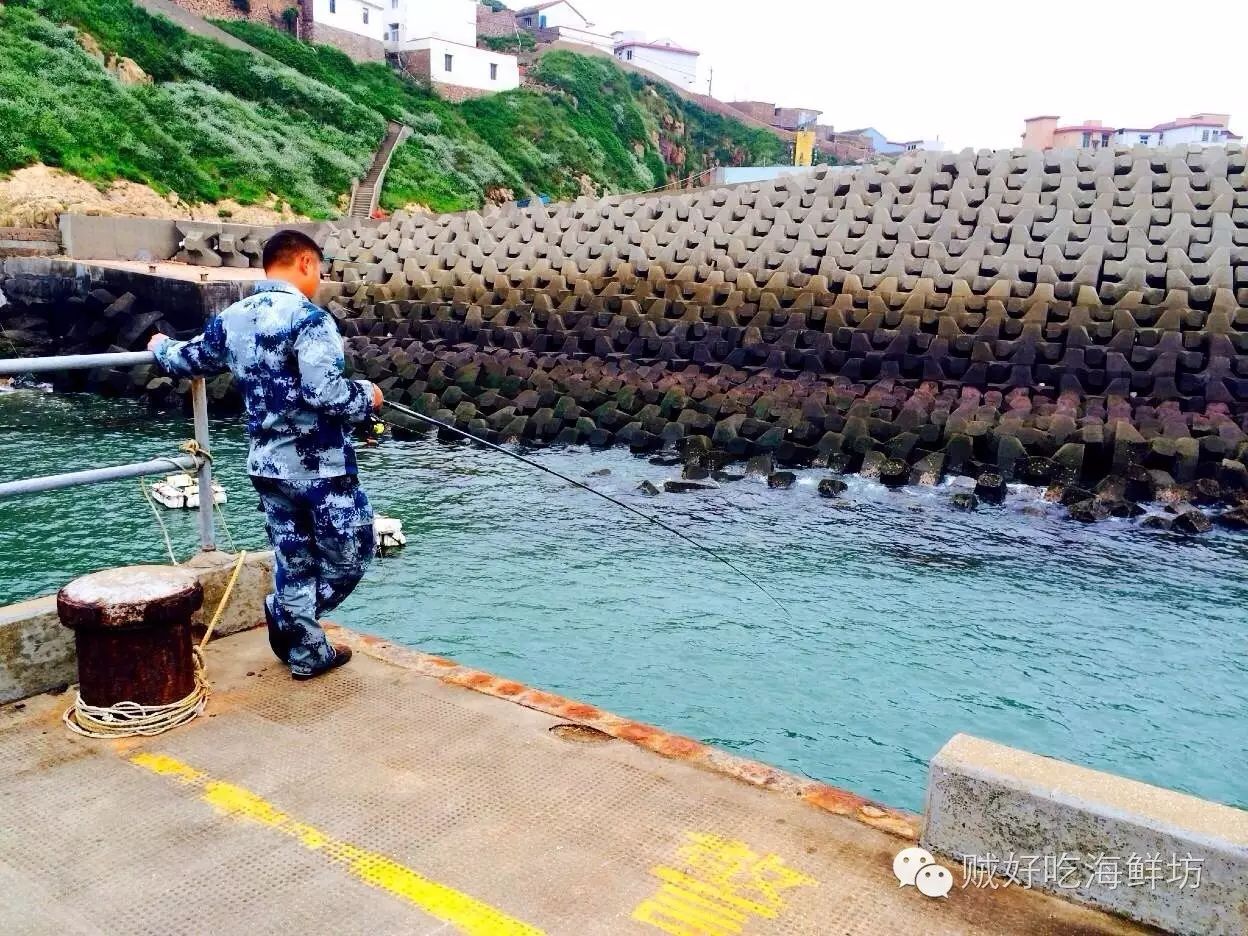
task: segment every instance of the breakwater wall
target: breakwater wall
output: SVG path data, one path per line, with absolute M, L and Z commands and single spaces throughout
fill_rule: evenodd
M 952 472 L 977 478 L 982 497 L 996 501 L 1012 479 L 1049 486 L 1083 521 L 1133 515 L 1141 502 L 1163 499 L 1173 514 L 1150 522 L 1196 532 L 1209 526 L 1199 506 L 1221 505 L 1225 523 L 1243 527 L 1248 483 L 1248 180 L 1243 149 L 1233 148 L 914 154 L 885 169 L 813 174 L 735 188 L 434 217 L 398 215 L 386 224 L 331 234 L 325 247 L 344 294 L 332 305 L 358 368 L 398 400 L 494 439 L 628 445 L 638 453 L 678 444 L 694 471 L 750 456 L 875 474 L 887 483 L 933 482 Z
M 247 282 L 221 281 L 202 283 L 95 265 L 62 258 L 6 258 L 0 261 L 0 356 L 101 353 L 142 349 L 156 331 L 188 338 L 200 330 L 206 318 L 247 294 Z M 127 369 L 98 369 L 48 375 L 58 389 L 71 391 L 88 390 L 108 395 L 141 396 L 159 403 L 185 396 L 190 382 L 170 380 L 151 365 Z M 228 377 L 210 381 L 210 396 L 220 404 L 237 406 L 237 396 Z
M 908 155 L 892 166 L 839 173 L 820 171 L 747 186 L 437 216 L 409 216 L 329 230 L 325 240 L 331 300 L 354 370 L 379 383 L 389 397 L 497 441 L 628 446 L 637 453 L 679 447 L 691 482 L 738 460 L 757 458 L 756 468 L 822 466 L 874 476 L 889 484 L 935 483 L 952 474 L 975 478 L 979 500 L 999 501 L 1011 480 L 1044 486 L 1081 521 L 1134 516 L 1150 501 L 1169 506 L 1149 524 L 1201 533 L 1213 519 L 1238 529 L 1248 526 L 1248 180 L 1242 147 Z M 159 325 L 126 314 L 127 331 L 99 332 L 94 344 L 136 347 Z M 111 380 L 158 396 L 176 391 L 153 374 Z M 102 329 L 97 321 L 61 335 L 58 350 L 76 350 L 84 327 Z M 218 404 L 236 404 L 224 379 L 212 387 Z

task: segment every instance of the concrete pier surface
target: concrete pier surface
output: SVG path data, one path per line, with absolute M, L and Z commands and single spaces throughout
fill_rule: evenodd
M 180 730 L 152 738 L 100 743 L 70 735 L 59 721 L 70 695 L 43 695 L 0 708 L 0 927 L 4 934 L 215 933 L 453 934 L 519 936 L 810 934 L 1113 934 L 1146 932 L 1112 917 L 1027 890 L 963 887 L 961 868 L 948 863 L 955 887 L 942 899 L 896 883 L 893 856 L 916 841 L 913 817 L 863 803 L 851 794 L 794 795 L 801 784 L 772 769 L 731 758 L 707 758 L 703 746 L 566 700 L 365 637 L 339 632 L 358 652 L 347 668 L 298 685 L 271 656 L 263 632 L 249 631 L 213 643 L 206 657 L 213 692 L 206 715 Z M 571 724 L 608 726 L 610 734 Z

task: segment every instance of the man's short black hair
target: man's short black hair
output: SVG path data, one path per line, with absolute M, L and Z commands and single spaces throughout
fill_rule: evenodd
M 324 259 L 320 248 L 311 237 L 297 230 L 287 229 L 276 232 L 265 243 L 262 256 L 262 263 L 265 270 L 278 266 L 286 265 L 294 261 L 302 252 L 313 252 L 319 261 Z

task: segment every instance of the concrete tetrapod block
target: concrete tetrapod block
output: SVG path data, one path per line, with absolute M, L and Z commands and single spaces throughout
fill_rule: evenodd
M 1146 784 L 1021 751 L 959 733 L 931 759 L 922 844 L 929 849 L 1001 873 L 1008 867 L 1023 884 L 1179 934 L 1226 936 L 1248 932 L 1248 812 Z M 1034 874 L 1027 870 L 1036 855 Z

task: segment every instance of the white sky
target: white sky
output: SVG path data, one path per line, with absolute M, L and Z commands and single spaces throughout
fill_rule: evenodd
M 952 148 L 1016 146 L 1026 117 L 1051 113 L 1070 123 L 1099 118 L 1109 125 L 1149 126 L 1200 111 L 1232 114 L 1231 129 L 1248 135 L 1248 45 L 1242 41 L 1248 16 L 1245 0 L 925 0 L 571 0 L 601 33 L 623 28 L 642 31 L 651 39 L 665 36 L 701 52 L 699 90 L 705 92 L 710 67 L 714 69 L 714 96 L 722 100 L 750 99 L 823 109 L 822 121 L 842 130 L 873 125 L 892 140 L 939 138 Z

